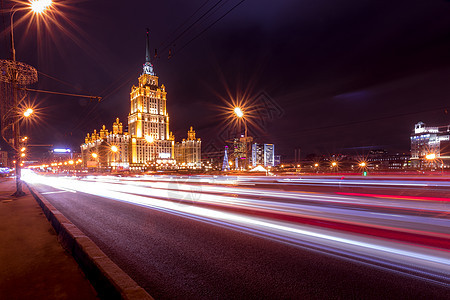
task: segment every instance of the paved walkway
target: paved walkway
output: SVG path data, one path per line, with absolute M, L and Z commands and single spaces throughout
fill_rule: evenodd
M 96 293 L 72 256 L 67 253 L 58 242 L 55 231 L 44 215 L 42 210 L 24 184 L 25 197 L 15 198 L 11 196 L 15 190 L 15 181 L 11 178 L 0 178 L 0 299 L 97 299 Z

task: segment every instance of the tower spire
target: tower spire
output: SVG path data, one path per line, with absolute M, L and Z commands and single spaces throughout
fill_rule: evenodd
M 146 53 L 145 62 L 143 66 L 143 74 L 148 74 L 154 76 L 155 74 L 153 70 L 153 66 L 151 63 L 150 59 L 149 42 L 149 30 L 147 27 L 146 45 Z
M 146 63 L 150 63 L 150 59 L 149 44 L 149 28 L 146 28 L 146 35 L 147 33 L 146 40 L 146 54 L 145 61 Z

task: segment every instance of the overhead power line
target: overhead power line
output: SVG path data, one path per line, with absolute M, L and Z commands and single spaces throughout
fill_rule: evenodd
M 242 0 L 230 9 L 224 14 L 215 21 L 209 25 L 203 30 L 182 46 L 177 52 L 178 53 L 180 52 L 192 42 L 200 36 L 217 23 L 230 13 L 236 8 L 244 2 L 247 0 Z
M 217 2 L 209 9 L 204 13 L 195 21 L 190 25 L 175 38 L 162 50 L 163 52 L 166 50 L 172 45 L 181 37 L 195 25 L 200 21 L 211 11 L 224 0 L 220 0 Z
M 160 47 L 163 47 L 167 41 L 168 40 L 180 29 L 194 16 L 209 2 L 210 2 L 210 0 L 206 0 L 201 6 L 196 9 L 194 13 L 193 13 L 183 22 L 173 31 L 169 34 L 167 38 L 162 42 L 161 41 Z M 170 46 L 170 43 L 169 44 Z

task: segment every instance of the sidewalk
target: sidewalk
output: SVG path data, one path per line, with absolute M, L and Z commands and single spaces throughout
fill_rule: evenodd
M 13 178 L 0 178 L 0 299 L 98 299 L 94 289 L 86 278 L 73 257 L 65 251 L 59 243 L 54 229 L 44 215 L 42 210 L 25 185 L 23 187 L 26 195 L 19 198 L 10 197 L 15 190 L 15 183 Z

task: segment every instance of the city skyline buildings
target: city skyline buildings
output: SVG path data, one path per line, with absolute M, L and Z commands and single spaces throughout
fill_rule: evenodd
M 85 141 L 81 146 L 82 158 L 84 167 L 99 168 L 108 168 L 114 170 L 123 170 L 142 171 L 151 168 L 157 168 L 162 165 L 166 168 L 175 168 L 177 162 L 191 168 L 201 168 L 201 139 L 196 137 L 192 125 L 188 133 L 188 138 L 179 143 L 175 144 L 175 138 L 169 130 L 169 115 L 166 107 L 167 93 L 163 84 L 159 85 L 159 79 L 155 72 L 151 62 L 149 44 L 149 29 L 146 34 L 145 60 L 137 86 L 133 85 L 129 96 L 130 106 L 127 131 L 117 117 L 110 132 L 104 124 L 98 133 L 95 129 L 92 134 L 87 134 Z M 175 154 L 175 145 L 177 150 Z

